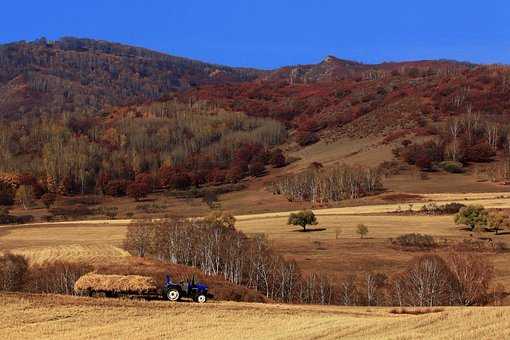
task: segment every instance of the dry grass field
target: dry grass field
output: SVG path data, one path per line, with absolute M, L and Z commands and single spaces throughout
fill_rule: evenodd
M 412 257 L 423 254 L 423 251 L 404 251 L 392 247 L 390 239 L 406 233 L 418 233 L 432 235 L 440 245 L 452 245 L 466 239 L 473 239 L 472 234 L 455 224 L 452 216 L 392 215 L 387 213 L 396 210 L 400 205 L 403 210 L 408 209 L 407 203 L 315 210 L 320 225 L 312 227 L 318 231 L 302 233 L 298 228 L 286 225 L 288 212 L 238 216 L 237 227 L 246 233 L 251 234 L 259 233 L 264 234 L 271 240 L 275 248 L 289 258 L 295 259 L 303 270 L 317 270 L 318 266 L 323 271 L 335 274 L 341 277 L 347 274 L 362 274 L 368 271 L 390 274 L 403 270 Z M 510 287 L 510 269 L 507 264 L 510 260 L 510 253 L 506 252 L 500 253 L 488 252 L 480 255 L 486 256 L 494 262 L 496 271 L 496 281 Z M 473 200 L 469 200 L 469 204 L 482 204 L 487 207 L 509 208 L 510 202 L 509 198 L 497 198 L 492 194 L 473 195 Z M 457 201 L 460 196 L 452 195 L 435 195 L 426 198 L 441 202 Z M 495 242 L 510 244 L 510 233 L 497 235 L 487 234 Z M 368 236 L 362 240 L 356 232 L 356 228 L 359 223 L 365 224 L 369 230 Z M 414 203 L 413 209 L 420 209 L 423 203 Z M 437 252 L 448 251 L 441 247 Z
M 393 203 L 373 205 L 314 210 L 320 223 L 316 228 L 325 230 L 303 233 L 298 228 L 287 226 L 287 219 L 289 212 L 279 212 L 237 216 L 237 228 L 248 234 L 265 234 L 280 253 L 297 261 L 303 270 L 317 270 L 318 266 L 323 271 L 336 274 L 340 277 L 346 274 L 360 274 L 366 271 L 380 271 L 390 274 L 403 269 L 411 258 L 422 253 L 418 251 L 402 251 L 391 246 L 389 239 L 407 233 L 419 233 L 433 235 L 439 243 L 449 245 L 472 237 L 469 232 L 454 224 L 452 216 L 393 215 L 388 213 L 400 209 L 405 210 L 410 208 L 408 204 Z M 102 220 L 98 221 L 79 221 L 0 228 L 0 250 L 7 250 L 28 256 L 32 263 L 40 263 L 55 260 L 65 260 L 99 263 L 107 260 L 114 261 L 128 255 L 121 248 L 129 220 Z M 510 195 L 498 193 L 468 194 L 431 194 L 421 195 L 422 202 L 412 203 L 413 210 L 420 209 L 423 204 L 431 202 L 444 203 L 457 201 L 467 204 L 479 204 L 493 208 L 510 208 Z M 510 252 L 498 253 L 490 252 L 484 255 L 488 257 L 496 264 L 497 280 L 510 287 L 510 268 L 506 265 L 510 259 Z M 356 232 L 356 226 L 361 223 L 367 225 L 370 233 L 362 240 Z M 510 245 L 510 234 L 493 235 L 489 234 L 495 242 L 504 242 Z
M 41 225 L 0 228 L 0 251 L 8 250 L 14 253 L 25 255 L 34 265 L 58 260 L 99 263 L 106 260 L 110 261 L 130 255 L 121 248 L 125 234 L 127 222 L 120 225 L 95 223 L 91 224 L 83 222 L 78 224 L 69 223 L 52 225 Z
M 214 302 L 203 305 L 195 304 L 83 298 L 75 297 L 10 294 L 0 294 L 1 314 L 0 339 L 30 338 L 53 339 L 61 337 L 77 339 L 102 338 L 129 338 L 136 334 L 137 338 L 195 338 L 224 339 L 237 338 L 252 339 L 307 339 L 311 338 L 384 339 L 503 339 L 510 337 L 509 307 L 465 308 L 446 308 L 441 312 L 416 315 L 390 313 L 390 308 L 299 306 Z M 452 244 L 470 237 L 470 233 L 455 225 L 451 216 L 396 215 L 391 213 L 399 208 L 403 210 L 409 209 L 408 203 L 390 203 L 315 210 L 319 220 L 318 231 L 303 233 L 297 228 L 286 225 L 288 212 L 277 212 L 253 215 L 237 215 L 237 227 L 249 235 L 260 233 L 265 234 L 280 253 L 297 261 L 303 270 L 321 270 L 341 277 L 346 274 L 361 274 L 367 271 L 382 272 L 389 274 L 402 270 L 412 257 L 424 253 L 420 251 L 403 251 L 392 246 L 389 240 L 405 233 L 423 233 L 432 235 L 440 243 Z M 127 265 L 130 257 L 121 247 L 129 220 L 98 220 L 40 224 L 26 226 L 0 227 L 0 251 L 9 251 L 26 255 L 32 264 L 63 260 L 105 265 Z M 473 194 L 422 194 L 411 207 L 415 210 L 430 202 L 444 203 L 451 202 L 473 203 L 495 208 L 510 208 L 510 195 L 490 192 Z M 510 288 L 510 252 L 486 252 L 479 255 L 490 257 L 496 268 L 496 281 Z M 365 239 L 360 239 L 355 230 L 359 222 L 368 225 L 369 233 Z M 494 240 L 510 244 L 510 234 L 490 235 Z
M 153 302 L 126 300 L 97 299 L 58 296 L 2 294 L 0 298 L 2 321 L 0 325 L 0 339 L 25 339 L 29 338 L 46 339 L 126 339 L 130 338 L 145 339 L 315 339 L 496 339 L 510 338 L 510 308 L 447 308 L 431 313 L 416 315 L 391 313 L 389 308 L 303 306 L 216 302 L 201 305 L 186 303 Z

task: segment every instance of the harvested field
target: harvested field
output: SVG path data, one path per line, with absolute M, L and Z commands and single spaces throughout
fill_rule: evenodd
M 0 301 L 4 312 L 0 326 L 0 339 L 24 339 L 28 338 L 47 339 L 106 339 L 117 338 L 158 339 L 162 338 L 185 339 L 359 339 L 502 339 L 510 337 L 510 307 L 469 308 L 449 308 L 431 313 L 414 309 L 413 313 L 394 314 L 391 308 L 343 307 L 251 304 L 245 303 L 216 302 L 200 305 L 183 303 L 153 302 L 75 297 L 7 294 L 1 294 Z
M 23 255 L 28 259 L 30 264 L 41 264 L 59 261 L 82 263 L 99 264 L 107 262 L 118 262 L 130 256 L 128 252 L 116 246 L 105 244 L 93 244 L 89 245 L 81 244 L 72 244 L 70 245 L 60 245 L 41 247 L 36 247 L 18 248 L 12 251 L 15 254 Z
M 466 239 L 476 239 L 471 233 L 454 224 L 452 216 L 398 215 L 387 214 L 399 208 L 404 210 L 410 206 L 406 203 L 392 203 L 316 210 L 319 223 L 313 232 L 300 232 L 298 228 L 287 225 L 288 212 L 276 212 L 264 214 L 237 216 L 237 228 L 250 235 L 265 234 L 278 252 L 288 258 L 295 259 L 303 270 L 320 270 L 337 276 L 340 281 L 344 275 L 351 274 L 363 275 L 366 271 L 383 272 L 389 275 L 404 269 L 408 262 L 415 256 L 430 252 L 425 250 L 405 251 L 391 246 L 390 239 L 408 233 L 418 233 L 432 235 L 440 245 L 453 245 Z M 35 226 L 21 226 L 0 228 L 0 247 L 5 250 L 28 255 L 31 262 L 42 263 L 46 261 L 70 259 L 77 262 L 82 261 L 103 267 L 101 273 L 118 274 L 148 275 L 143 266 L 138 266 L 136 271 L 129 270 L 129 258 L 120 248 L 125 236 L 127 221 L 106 221 L 102 220 L 61 224 L 42 224 Z M 414 211 L 432 200 L 440 204 L 451 202 L 473 203 L 482 204 L 488 207 L 510 207 L 510 198 L 505 193 L 454 194 L 421 194 L 421 202 L 412 204 Z M 496 281 L 510 288 L 510 270 L 507 264 L 510 259 L 510 252 L 485 251 L 478 254 L 489 258 L 496 266 Z M 502 233 L 496 236 L 492 233 L 484 233 L 487 237 L 491 237 L 494 243 L 504 243 L 510 246 L 510 233 Z M 369 230 L 368 236 L 362 240 L 356 232 L 356 226 L 361 223 L 365 224 Z M 164 271 L 158 272 L 159 282 L 164 276 Z M 119 271 L 110 271 L 114 266 L 121 266 Z M 443 252 L 449 250 L 440 248 L 432 251 Z M 230 296 L 230 287 L 224 295 Z M 504 304 L 510 304 L 508 297 Z
M 79 278 L 76 282 L 74 287 L 76 292 L 96 291 L 99 292 L 128 293 L 136 293 L 141 294 L 157 291 L 157 283 L 150 277 L 135 275 L 109 275 L 90 273 Z
M 394 212 L 400 210 L 411 210 L 418 211 L 426 204 L 432 203 L 443 204 L 459 202 L 465 204 L 477 204 L 482 205 L 487 208 L 510 208 L 510 193 L 481 193 L 477 194 L 466 193 L 454 194 L 431 194 L 421 195 L 425 200 L 422 202 L 418 202 L 410 204 L 404 203 L 381 204 L 321 209 L 313 210 L 317 216 L 336 215 L 349 215 L 372 214 L 382 214 Z M 277 212 L 245 215 L 236 215 L 237 221 L 257 220 L 269 218 L 287 217 L 289 213 L 294 211 Z

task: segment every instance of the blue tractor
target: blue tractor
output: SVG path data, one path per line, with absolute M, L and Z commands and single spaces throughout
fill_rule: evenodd
M 208 286 L 203 284 L 197 283 L 196 284 L 194 275 L 193 278 L 184 282 L 174 283 L 169 276 L 166 276 L 165 283 L 163 290 L 163 296 L 171 301 L 178 301 L 183 298 L 187 298 L 199 303 L 205 303 L 212 295 L 208 293 Z

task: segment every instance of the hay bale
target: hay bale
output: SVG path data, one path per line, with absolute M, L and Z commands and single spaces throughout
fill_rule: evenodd
M 75 291 L 79 293 L 89 291 L 119 293 L 135 293 L 140 294 L 152 292 L 157 290 L 156 282 L 150 277 L 134 275 L 108 275 L 89 273 L 79 278 L 75 284 Z

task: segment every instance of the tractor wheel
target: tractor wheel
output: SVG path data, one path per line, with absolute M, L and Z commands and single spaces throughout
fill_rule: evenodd
M 207 299 L 206 295 L 202 294 L 198 295 L 196 298 L 196 302 L 200 303 L 204 303 L 208 300 Z
M 167 296 L 168 300 L 173 301 L 178 301 L 180 298 L 180 294 L 178 290 L 176 289 L 170 289 L 169 291 L 168 289 Z

